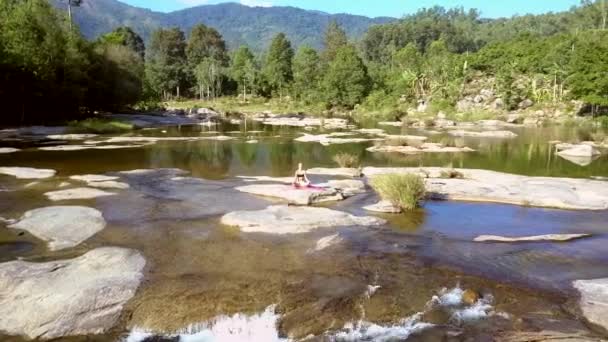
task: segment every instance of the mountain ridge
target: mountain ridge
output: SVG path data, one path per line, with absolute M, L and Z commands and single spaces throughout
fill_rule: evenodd
M 93 39 L 120 26 L 130 26 L 147 41 L 154 29 L 162 27 L 178 27 L 188 33 L 193 26 L 200 23 L 216 28 L 224 37 L 230 49 L 234 49 L 243 44 L 249 45 L 254 50 L 260 52 L 267 48 L 272 37 L 279 32 L 284 32 L 296 48 L 305 44 L 320 49 L 325 28 L 330 21 L 335 20 L 341 24 L 351 39 L 358 39 L 371 25 L 384 24 L 398 20 L 397 18 L 385 17 L 370 18 L 365 16 L 346 14 L 331 14 L 315 10 L 308 10 L 287 6 L 265 7 L 250 7 L 233 2 L 198 6 L 166 13 L 153 11 L 149 9 L 132 6 L 117 0 L 84 0 L 81 6 L 73 9 L 74 19 L 87 39 Z M 52 5 L 66 11 L 66 3 L 61 0 L 51 0 Z

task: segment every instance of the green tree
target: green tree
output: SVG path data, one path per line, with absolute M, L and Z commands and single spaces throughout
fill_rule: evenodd
M 206 97 L 209 99 L 221 96 L 223 80 L 225 76 L 225 69 L 219 61 L 211 57 L 207 57 L 196 66 L 194 72 L 198 87 L 199 94 L 201 99 L 204 97 L 206 90 Z
M 314 99 L 316 93 L 319 87 L 320 75 L 320 59 L 317 51 L 312 48 L 307 46 L 303 46 L 298 51 L 294 58 L 293 65 L 294 82 L 293 87 L 295 98 L 307 100 L 309 102 Z
M 579 36 L 569 67 L 568 74 L 567 83 L 571 91 L 571 95 L 575 98 L 580 99 L 593 106 L 593 112 L 595 113 L 599 106 L 608 106 L 608 32 L 603 31 L 599 32 L 588 32 Z
M 280 97 L 282 98 L 284 88 L 288 86 L 293 77 L 292 68 L 292 61 L 294 54 L 294 52 L 289 41 L 283 33 L 279 33 L 273 39 L 266 57 L 266 61 L 263 69 L 263 73 L 270 87 L 272 92 L 278 92 Z
M 366 67 L 362 60 L 358 55 L 356 50 L 351 44 L 338 49 L 335 59 L 330 64 L 323 81 L 323 90 L 326 96 L 327 103 L 332 106 L 342 106 L 351 108 L 360 103 L 368 93 L 370 89 L 370 81 Z
M 327 64 L 331 63 L 335 58 L 338 51 L 340 49 L 348 44 L 348 40 L 345 32 L 339 24 L 333 19 L 328 25 L 325 31 L 323 44 L 324 48 L 322 54 L 322 61 Z
M 157 94 L 162 95 L 163 99 L 168 99 L 172 91 L 175 90 L 178 98 L 182 89 L 187 89 L 189 81 L 188 77 L 185 48 L 186 46 L 184 33 L 177 28 L 172 28 L 168 29 L 159 29 L 153 33 L 150 42 L 146 55 L 146 76 L 150 85 Z
M 227 65 L 229 58 L 227 53 L 226 44 L 220 33 L 216 29 L 208 27 L 202 24 L 197 24 L 192 30 L 189 37 L 186 49 L 187 58 L 189 63 L 194 66 L 199 65 L 204 59 L 209 58 L 213 59 L 223 66 Z
M 112 44 L 121 45 L 126 47 L 137 53 L 143 60 L 145 56 L 145 47 L 143 39 L 129 27 L 119 27 L 109 33 L 103 35 L 98 38 L 98 44 Z
M 258 72 L 255 62 L 254 56 L 247 46 L 241 46 L 235 53 L 232 61 L 230 73 L 232 77 L 237 83 L 243 94 L 243 99 L 245 100 L 247 96 L 247 90 L 253 93 L 254 86 Z

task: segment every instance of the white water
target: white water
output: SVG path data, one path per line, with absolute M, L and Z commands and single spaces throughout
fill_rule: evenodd
M 277 322 L 280 316 L 275 313 L 275 306 L 270 306 L 264 312 L 253 315 L 236 314 L 232 316 L 220 316 L 208 322 L 194 325 L 167 337 L 175 337 L 179 336 L 179 342 L 232 342 L 253 341 L 276 342 L 287 342 L 291 340 L 279 338 L 279 333 L 277 327 Z M 127 342 L 141 342 L 148 338 L 156 335 L 155 333 L 141 329 L 135 328 L 124 341 Z
M 361 320 L 355 323 L 348 323 L 340 331 L 326 332 L 325 337 L 332 341 L 340 342 L 363 341 L 382 341 L 405 340 L 413 334 L 435 326 L 423 321 L 424 314 L 429 311 L 438 308 L 451 314 L 449 323 L 458 325 L 483 319 L 494 315 L 509 316 L 501 313 L 495 313 L 492 305 L 493 299 L 491 295 L 485 296 L 472 305 L 468 306 L 463 303 L 464 290 L 457 287 L 452 289 L 443 289 L 427 303 L 424 311 L 415 314 L 402 320 L 398 324 L 386 325 L 381 325 L 364 320 L 365 312 Z M 179 337 L 179 342 L 240 342 L 244 341 L 287 342 L 292 340 L 281 338 L 277 326 L 280 316 L 275 313 L 275 306 L 270 306 L 264 312 L 253 315 L 238 314 L 231 316 L 220 316 L 208 322 L 194 325 L 165 337 Z M 135 328 L 123 342 L 141 342 L 156 335 L 154 332 Z M 381 287 L 377 285 L 370 285 L 363 295 L 368 300 Z

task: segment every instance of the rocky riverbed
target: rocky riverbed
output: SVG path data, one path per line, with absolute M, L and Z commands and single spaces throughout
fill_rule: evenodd
M 602 176 L 603 156 L 583 168 L 556 157 L 554 145 L 526 143 L 519 155 L 519 144 L 534 136 L 523 130 L 514 137 L 491 137 L 383 128 L 356 129 L 336 123 L 314 122 L 312 135 L 324 139 L 364 139 L 336 144 L 297 142 L 304 134 L 302 126 L 281 127 L 293 118 L 223 127 L 165 127 L 115 136 L 71 136 L 64 132 L 43 132 L 63 141 L 55 146 L 136 146 L 122 149 L 42 149 L 37 141 L 0 156 L 0 286 L 0 339 L 19 341 L 23 339 L 110 340 L 147 341 L 153 338 L 230 340 L 248 338 L 271 341 L 297 341 L 313 335 L 318 340 L 482 340 L 490 337 L 514 341 L 551 339 L 598 340 L 605 336 L 607 308 L 606 280 L 605 223 L 608 219 L 608 182 L 588 179 L 590 175 Z M 387 212 L 367 211 L 381 200 L 366 183 L 377 174 L 413 172 L 424 177 L 431 196 L 420 211 L 391 214 L 390 205 L 375 206 Z M 467 153 L 422 153 L 410 156 L 366 151 L 374 144 L 392 141 L 420 147 L 423 143 L 468 146 L 475 150 Z M 290 184 L 298 161 L 311 168 L 308 173 L 317 189 L 295 189 Z M 337 168 L 331 159 L 338 151 L 359 154 L 363 168 Z M 520 173 L 509 168 L 522 155 L 543 159 L 540 167 Z M 495 172 L 471 167 L 484 158 L 491 167 L 495 148 L 503 161 Z M 443 178 L 447 174 L 462 174 L 462 178 Z M 556 175 L 543 174 L 548 164 Z M 506 158 L 503 146 L 513 146 Z

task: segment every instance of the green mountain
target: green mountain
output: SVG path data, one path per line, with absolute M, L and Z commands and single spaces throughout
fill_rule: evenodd
M 351 38 L 359 39 L 371 25 L 389 23 L 397 19 L 387 17 L 373 18 L 344 14 L 333 15 L 317 11 L 310 11 L 292 7 L 249 7 L 234 3 L 225 3 L 213 5 L 205 5 L 168 13 L 161 13 L 131 6 L 116 0 L 84 0 L 80 7 L 73 9 L 74 17 L 84 35 L 91 39 L 120 26 L 129 26 L 147 40 L 154 28 L 178 26 L 187 33 L 194 25 L 201 23 L 218 29 L 232 49 L 245 43 L 258 52 L 266 48 L 274 35 L 283 31 L 295 47 L 306 44 L 316 48 L 320 48 L 325 27 L 332 19 L 341 24 Z M 66 10 L 66 0 L 50 0 L 57 7 Z

